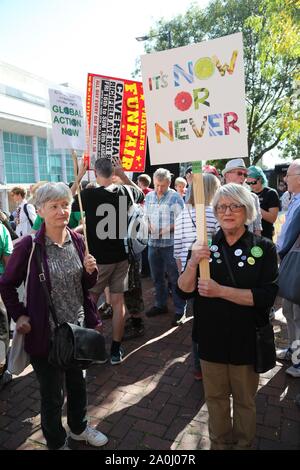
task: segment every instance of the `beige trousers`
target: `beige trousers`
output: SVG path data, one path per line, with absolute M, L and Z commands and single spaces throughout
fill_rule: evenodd
M 201 366 L 203 377 L 204 392 L 209 415 L 209 432 L 211 443 L 211 449 L 249 449 L 255 437 L 256 427 L 256 412 L 255 397 L 258 386 L 259 374 L 255 373 L 252 365 L 237 366 L 235 365 L 215 363 L 201 360 Z M 231 417 L 230 396 L 232 396 L 233 408 L 232 419 Z

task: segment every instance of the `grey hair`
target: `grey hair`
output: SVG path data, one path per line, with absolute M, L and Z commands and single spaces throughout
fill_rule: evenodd
M 228 184 L 221 186 L 215 195 L 213 201 L 213 206 L 214 214 L 217 218 L 218 214 L 216 208 L 221 198 L 230 198 L 235 202 L 244 206 L 246 211 L 246 219 L 245 224 L 247 225 L 254 221 L 257 216 L 256 208 L 255 207 L 253 197 L 248 189 L 239 184 L 233 183 L 228 183 Z
M 163 180 L 167 179 L 171 184 L 172 176 L 172 175 L 169 170 L 163 168 L 159 168 L 154 172 L 153 177 L 159 180 Z
M 71 203 L 73 199 L 71 191 L 65 183 L 61 182 L 50 182 L 45 184 L 38 189 L 36 193 L 36 198 L 35 205 L 39 208 L 49 201 L 55 200 L 66 199 Z
M 204 189 L 205 205 L 207 206 L 211 205 L 212 200 L 216 192 L 220 186 L 220 180 L 214 174 L 210 173 L 203 173 L 203 183 Z M 192 205 L 193 207 L 195 206 L 194 197 L 193 186 L 193 182 L 191 185 L 191 189 L 189 198 L 187 202 L 187 203 Z

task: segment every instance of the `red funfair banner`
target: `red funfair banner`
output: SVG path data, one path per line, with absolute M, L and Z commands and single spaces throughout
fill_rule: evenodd
M 134 81 L 93 74 L 88 74 L 86 111 L 87 115 L 87 123 L 89 131 L 89 153 L 92 167 L 97 158 L 116 158 L 120 157 L 124 170 L 134 172 L 144 172 L 145 168 L 146 144 L 146 120 L 143 89 L 142 83 Z

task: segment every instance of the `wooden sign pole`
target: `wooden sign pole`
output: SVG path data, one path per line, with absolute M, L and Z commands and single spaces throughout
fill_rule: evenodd
M 81 217 L 82 222 L 83 226 L 84 240 L 86 251 L 86 255 L 88 255 L 89 251 L 87 239 L 86 225 L 85 220 L 85 216 L 83 210 L 81 196 L 80 192 L 81 190 L 81 185 L 78 176 L 78 166 L 77 155 L 76 151 L 72 150 L 72 156 L 74 169 L 74 173 L 77 185 L 78 191 L 78 199 Z
M 198 162 L 192 162 L 193 180 L 193 187 L 194 199 L 196 214 L 196 222 L 197 240 L 207 243 L 208 241 L 207 236 L 206 221 L 205 204 L 204 187 L 202 169 L 202 161 Z M 209 280 L 210 276 L 209 261 L 206 259 L 200 261 L 199 265 L 200 275 L 201 280 Z

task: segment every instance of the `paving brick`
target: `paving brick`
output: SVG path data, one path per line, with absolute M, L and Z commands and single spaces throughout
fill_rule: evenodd
M 177 406 L 167 404 L 160 413 L 157 418 L 157 422 L 166 425 L 170 425 L 175 416 L 177 416 L 179 409 Z
M 268 401 L 268 405 L 275 406 L 277 406 L 285 408 L 294 409 L 295 407 L 295 405 L 294 400 L 290 399 L 292 400 L 286 399 L 286 398 L 282 400 L 279 396 L 275 397 L 276 396 L 269 396 Z
M 131 429 L 134 425 L 137 419 L 126 415 L 123 415 L 119 421 L 111 428 L 110 433 L 111 436 L 116 438 L 123 439 Z M 148 425 L 149 427 L 149 422 Z
M 190 434 L 185 434 L 181 440 L 178 444 L 176 450 L 193 450 L 198 448 L 201 440 L 201 436 L 200 435 Z
M 2 428 L 1 427 L 0 437 L 0 441 L 1 449 L 5 448 L 2 446 L 4 442 L 8 440 L 11 436 L 11 433 L 10 433 L 6 431 Z
M 142 393 L 138 394 L 128 393 L 124 393 L 124 394 L 120 401 L 129 405 L 134 405 L 144 398 L 144 394 Z
M 300 408 L 295 405 L 295 407 L 290 409 L 291 408 L 283 408 L 283 417 L 289 419 L 293 420 L 297 422 L 300 422 Z
M 135 405 L 135 406 L 130 407 L 127 412 L 128 415 L 134 416 L 138 418 L 143 419 L 150 421 L 155 421 L 156 418 L 158 414 L 159 413 L 155 410 L 149 409 L 138 406 Z
M 141 445 L 144 435 L 143 433 L 133 430 L 132 429 L 120 443 L 119 442 L 118 449 L 121 450 L 133 450 L 141 448 Z
M 23 428 L 19 430 L 19 431 L 12 434 L 4 443 L 4 448 L 9 450 L 13 450 L 18 448 L 29 436 L 28 435 L 28 427 L 23 427 Z
M 267 426 L 278 428 L 280 427 L 281 417 L 282 415 L 281 408 L 280 408 L 269 406 L 265 414 L 264 419 L 264 425 Z
M 288 443 L 293 446 L 300 446 L 300 424 L 297 422 L 285 419 L 283 422 L 281 436 L 281 441 L 285 443 Z
M 200 440 L 197 448 L 200 450 L 210 450 L 211 443 L 209 438 L 205 436 L 202 436 Z
M 151 435 L 146 435 L 142 443 L 142 446 L 149 449 L 158 450 L 156 449 L 163 450 L 167 450 L 171 449 L 172 441 L 161 439 L 155 436 Z
M 150 426 L 148 421 L 139 419 L 135 422 L 134 427 L 135 430 L 143 432 L 146 434 L 154 435 L 158 437 L 162 437 L 166 433 L 167 427 L 163 425 L 155 423 L 151 423 L 151 425 Z
M 265 438 L 271 440 L 279 441 L 280 439 L 280 428 L 272 428 L 265 426 L 261 425 L 257 425 L 256 430 L 256 435 L 259 437 Z
M 4 415 L 0 415 L 0 428 L 1 430 L 5 429 L 5 428 L 11 421 L 9 417 Z
M 161 410 L 166 404 L 171 395 L 167 393 L 161 392 L 163 391 L 158 391 L 155 395 L 155 397 L 151 400 L 150 405 L 151 408 L 157 410 Z
M 295 447 L 288 443 L 281 442 L 265 439 L 261 439 L 259 443 L 258 448 L 260 450 L 297 450 Z

